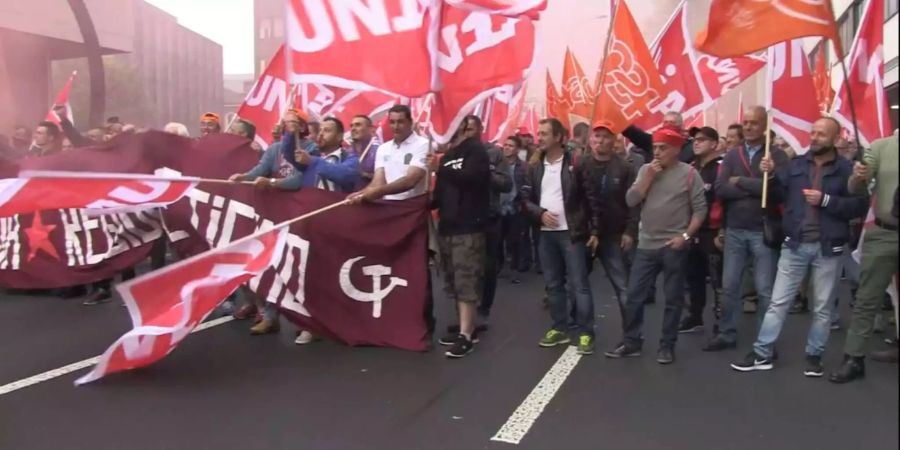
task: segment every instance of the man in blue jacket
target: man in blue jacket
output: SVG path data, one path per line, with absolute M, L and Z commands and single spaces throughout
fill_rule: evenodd
M 778 168 L 771 177 L 775 165 L 770 158 L 763 158 L 759 168 L 770 177 L 770 187 L 773 197 L 783 199 L 785 208 L 783 222 L 786 237 L 782 249 L 771 299 L 752 350 L 745 359 L 730 365 L 733 369 L 744 372 L 773 369 L 773 346 L 780 333 L 792 302 L 799 290 L 807 271 L 811 271 L 814 307 L 814 316 L 807 339 L 805 376 L 820 377 L 825 373 L 821 361 L 829 335 L 834 298 L 841 274 L 843 252 L 850 237 L 850 228 L 848 222 L 864 215 L 868 208 L 867 198 L 849 193 L 847 183 L 853 172 L 852 162 L 840 157 L 835 146 L 841 127 L 834 118 L 822 118 L 815 122 L 811 133 L 812 143 L 809 152 L 792 160 L 789 165 Z
M 341 145 L 344 133 L 344 125 L 338 118 L 328 117 L 321 122 L 317 142 L 320 155 L 315 155 L 308 151 L 301 148 L 292 151 L 293 136 L 288 136 L 282 149 L 284 156 L 297 170 L 302 172 L 302 187 L 321 189 L 334 192 L 353 192 L 360 181 L 359 166 L 359 155 L 344 150 Z

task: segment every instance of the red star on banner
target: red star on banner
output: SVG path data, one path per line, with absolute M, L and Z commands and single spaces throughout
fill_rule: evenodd
M 28 241 L 29 253 L 26 260 L 29 263 L 36 255 L 40 249 L 57 260 L 60 260 L 57 250 L 49 238 L 50 234 L 58 225 L 43 225 L 41 213 L 39 212 L 34 215 L 31 227 L 25 230 Z

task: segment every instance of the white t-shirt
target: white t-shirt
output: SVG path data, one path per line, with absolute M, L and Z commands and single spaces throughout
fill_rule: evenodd
M 541 190 L 540 207 L 556 215 L 560 227 L 554 228 L 549 228 L 542 225 L 542 231 L 564 231 L 568 230 L 568 226 L 565 213 L 564 200 L 562 188 L 562 178 L 563 157 L 551 164 L 545 157 L 544 166 L 544 174 L 541 183 Z
M 377 150 L 375 165 L 375 170 L 384 169 L 386 183 L 391 183 L 407 175 L 408 170 L 410 166 L 419 168 L 427 172 L 426 162 L 429 151 L 427 139 L 413 133 L 404 141 L 398 145 L 393 139 L 379 146 Z M 426 179 L 425 175 L 414 188 L 404 192 L 385 196 L 384 200 L 402 200 L 418 196 L 427 192 Z

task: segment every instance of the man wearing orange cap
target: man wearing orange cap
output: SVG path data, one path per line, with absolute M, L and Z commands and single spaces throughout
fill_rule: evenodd
M 609 358 L 640 356 L 643 340 L 644 302 L 649 288 L 660 272 L 664 272 L 664 289 L 666 304 L 657 363 L 670 365 L 674 360 L 674 347 L 677 340 L 679 322 L 684 302 L 685 265 L 689 243 L 699 230 L 706 216 L 707 210 L 703 181 L 692 166 L 679 161 L 679 154 L 686 141 L 680 130 L 670 126 L 665 126 L 653 134 L 654 160 L 640 169 L 636 180 L 625 196 L 629 207 L 641 207 L 641 227 L 639 233 L 638 246 L 630 273 L 623 320 L 624 341 L 605 354 Z
M 220 117 L 218 114 L 211 112 L 207 112 L 202 115 L 200 119 L 200 130 L 201 136 L 206 136 L 210 134 L 221 133 L 221 126 Z

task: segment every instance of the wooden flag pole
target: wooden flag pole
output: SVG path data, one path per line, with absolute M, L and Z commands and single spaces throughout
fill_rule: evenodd
M 764 159 L 771 159 L 771 154 L 772 120 L 772 112 L 771 110 L 767 112 L 767 123 L 765 140 Z M 769 173 L 763 173 L 763 180 L 761 206 L 765 210 L 767 207 Z
M 594 102 L 591 115 L 590 126 L 593 131 L 596 116 L 597 106 L 604 91 L 603 86 L 605 82 L 606 74 L 606 61 L 608 57 L 612 41 L 615 26 L 615 22 L 619 6 L 619 1 L 625 1 L 623 0 L 615 1 L 611 14 L 609 27 L 604 48 L 604 52 L 601 61 L 601 67 L 598 79 L 597 91 L 594 97 Z

